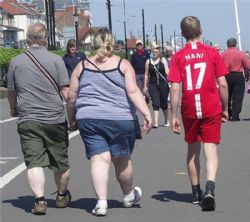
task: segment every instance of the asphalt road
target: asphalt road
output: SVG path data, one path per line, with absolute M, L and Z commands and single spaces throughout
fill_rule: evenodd
M 1 135 L 1 153 L 0 157 L 1 175 L 1 222 L 77 222 L 81 221 L 90 222 L 100 221 L 107 222 L 187 222 L 248 222 L 250 217 L 250 166 L 249 162 L 250 156 L 250 95 L 245 94 L 243 110 L 241 115 L 242 121 L 238 122 L 228 122 L 223 124 L 222 141 L 219 147 L 220 165 L 215 191 L 217 208 L 215 212 L 202 212 L 200 206 L 191 204 L 190 186 L 185 164 L 186 146 L 183 140 L 183 133 L 179 136 L 172 133 L 169 127 L 160 127 L 151 131 L 149 135 L 144 136 L 143 140 L 137 142 L 133 156 L 135 173 L 134 184 L 142 187 L 143 198 L 134 208 L 126 209 L 121 206 L 122 194 L 115 178 L 113 168 L 111 168 L 109 185 L 108 216 L 100 218 L 91 215 L 91 210 L 95 204 L 95 196 L 91 185 L 89 173 L 90 171 L 89 162 L 85 157 L 83 144 L 79 135 L 71 135 L 69 152 L 72 176 L 68 187 L 72 194 L 72 202 L 67 209 L 55 209 L 55 194 L 51 195 L 56 190 L 51 172 L 46 170 L 46 196 L 48 203 L 47 216 L 35 216 L 30 213 L 34 200 L 27 182 L 25 170 L 22 166 L 23 158 L 20 150 L 19 139 L 16 130 L 16 119 L 9 120 L 7 99 L 0 99 L 1 109 L 0 115 Z M 202 155 L 202 186 L 204 187 L 205 178 L 204 171 L 204 160 Z M 14 178 L 7 183 L 7 178 Z

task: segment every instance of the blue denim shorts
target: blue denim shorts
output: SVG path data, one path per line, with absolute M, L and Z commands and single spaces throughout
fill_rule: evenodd
M 132 152 L 134 147 L 135 139 L 135 125 L 134 120 L 113 120 L 91 119 L 78 119 L 77 123 L 81 136 L 85 146 L 86 154 L 88 159 L 94 155 L 109 151 L 112 157 L 124 157 L 129 156 Z

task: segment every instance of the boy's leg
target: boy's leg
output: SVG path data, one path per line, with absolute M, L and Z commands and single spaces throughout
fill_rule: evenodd
M 217 172 L 218 168 L 218 158 L 217 145 L 213 143 L 204 143 L 204 152 L 206 163 L 206 175 L 207 181 L 211 181 L 215 182 Z
M 202 209 L 204 211 L 214 211 L 215 209 L 215 199 L 214 197 L 215 181 L 218 168 L 218 158 L 217 145 L 213 143 L 204 143 L 204 152 L 206 163 L 206 176 L 207 180 L 206 183 L 204 196 L 203 200 Z
M 192 203 L 196 204 L 200 203 L 200 202 L 202 198 L 202 191 L 200 187 L 200 163 L 199 159 L 201 147 L 201 143 L 200 142 L 196 142 L 192 144 L 188 144 L 187 163 L 187 167 L 191 184 L 192 188 Z
M 200 164 L 199 159 L 201 147 L 201 143 L 200 142 L 196 142 L 192 144 L 188 144 L 187 162 L 187 167 L 191 184 L 192 186 L 197 185 L 199 184 L 200 176 Z

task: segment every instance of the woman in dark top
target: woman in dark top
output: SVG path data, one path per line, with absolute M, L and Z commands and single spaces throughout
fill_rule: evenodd
M 145 64 L 144 87 L 143 91 L 145 93 L 149 92 L 152 102 L 153 111 L 154 119 L 154 128 L 158 128 L 159 124 L 159 109 L 161 108 L 163 110 L 164 118 L 165 116 L 165 121 L 164 126 L 169 126 L 168 115 L 168 101 L 169 87 L 167 81 L 167 75 L 169 71 L 168 66 L 168 64 L 166 58 L 160 56 L 160 47 L 161 46 L 157 45 L 153 48 L 153 57 L 152 59 L 148 59 Z
M 75 40 L 74 39 L 70 39 L 67 44 L 66 54 L 63 57 L 64 62 L 68 72 L 69 78 L 71 78 L 72 73 L 78 63 L 83 60 L 86 56 L 84 52 L 78 51 L 77 44 Z

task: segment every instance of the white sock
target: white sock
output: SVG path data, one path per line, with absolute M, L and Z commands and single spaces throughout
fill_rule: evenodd
M 128 194 L 124 196 L 124 200 L 126 197 L 126 199 L 133 200 L 135 198 L 134 189 L 132 189 L 132 191 Z
M 96 206 L 103 207 L 107 207 L 107 200 L 98 200 L 97 204 L 96 205 Z

